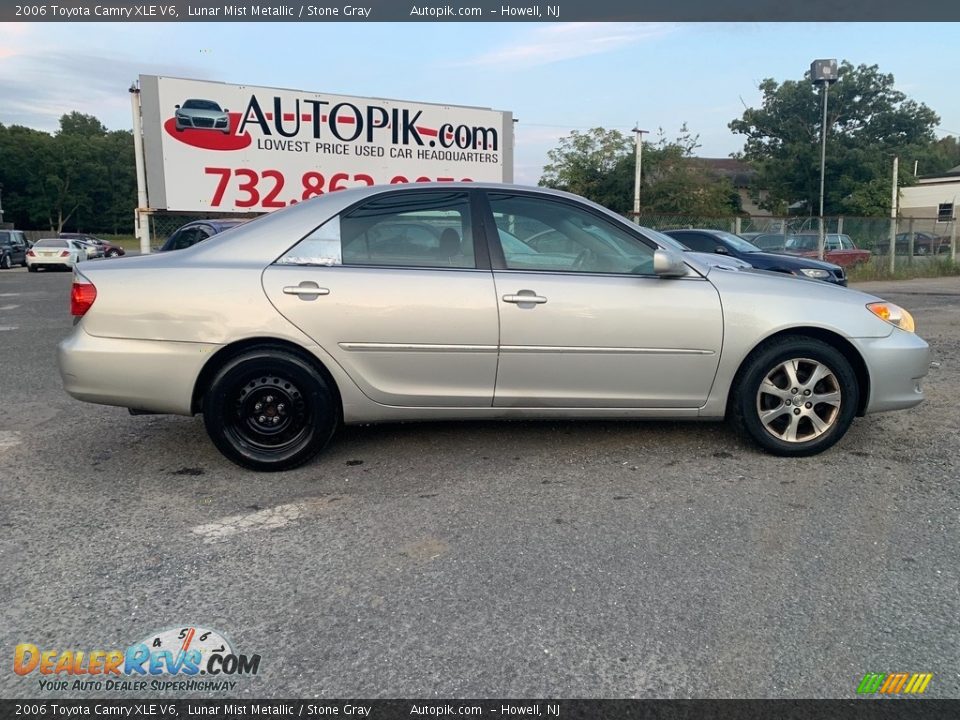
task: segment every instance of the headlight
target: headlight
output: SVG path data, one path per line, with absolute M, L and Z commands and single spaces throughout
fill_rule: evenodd
M 818 279 L 822 279 L 830 277 L 830 273 L 826 270 L 820 269 L 807 268 L 803 268 L 799 271 L 806 277 Z
M 866 306 L 873 314 L 903 330 L 910 332 L 915 332 L 915 322 L 913 316 L 906 310 L 892 303 L 886 302 L 869 303 Z

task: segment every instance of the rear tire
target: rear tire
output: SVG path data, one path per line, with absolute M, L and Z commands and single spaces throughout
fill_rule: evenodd
M 0 261 L 0 268 L 5 269 L 12 269 L 12 261 L 10 255 L 5 255 Z
M 815 338 L 794 336 L 773 341 L 755 351 L 745 362 L 732 389 L 731 419 L 734 426 L 766 450 L 774 455 L 799 457 L 818 454 L 838 442 L 851 426 L 859 401 L 859 387 L 855 373 L 846 357 L 834 347 Z
M 29 272 L 37 272 L 38 268 L 36 266 L 32 265 L 27 265 L 28 271 Z
M 224 456 L 240 466 L 259 471 L 281 471 L 291 469 L 308 462 L 327 445 L 337 426 L 340 416 L 338 404 L 323 375 L 309 360 L 294 352 L 278 346 L 264 346 L 250 349 L 229 360 L 217 371 L 204 395 L 202 404 L 205 426 L 212 441 Z

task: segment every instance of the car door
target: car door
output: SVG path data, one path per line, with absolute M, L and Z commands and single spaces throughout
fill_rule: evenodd
M 654 243 L 585 205 L 545 195 L 490 191 L 486 216 L 500 320 L 500 351 L 494 405 L 513 407 L 579 407 L 696 408 L 706 401 L 718 364 L 723 332 L 723 320 L 718 293 L 710 282 L 691 271 L 689 278 L 663 279 L 653 273 Z M 550 230 L 565 237 L 571 249 L 564 252 L 538 253 L 532 246 L 520 247 L 514 241 L 544 235 Z M 566 244 L 554 241 L 553 246 L 562 249 Z
M 386 405 L 415 406 L 491 406 L 497 365 L 498 315 L 486 244 L 477 241 L 473 193 L 461 190 L 409 190 L 376 196 L 324 223 L 263 273 L 263 286 L 272 303 L 286 317 L 334 357 L 368 397 Z

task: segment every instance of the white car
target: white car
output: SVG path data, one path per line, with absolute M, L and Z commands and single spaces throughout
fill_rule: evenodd
M 69 239 L 47 238 L 38 240 L 26 254 L 27 269 L 31 272 L 36 272 L 40 267 L 72 269 L 76 264 L 87 259 L 86 249 L 79 242 Z

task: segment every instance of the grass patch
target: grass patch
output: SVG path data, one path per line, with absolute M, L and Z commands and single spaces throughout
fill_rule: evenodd
M 936 257 L 914 257 L 910 263 L 907 257 L 897 256 L 894 272 L 889 271 L 889 257 L 878 257 L 869 262 L 848 269 L 847 274 L 850 283 L 870 281 L 893 280 L 905 280 L 917 278 L 930 278 L 956 276 L 960 275 L 960 263 L 954 262 L 948 258 Z

